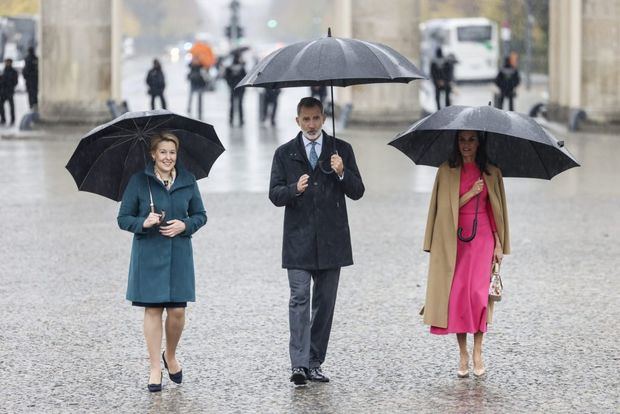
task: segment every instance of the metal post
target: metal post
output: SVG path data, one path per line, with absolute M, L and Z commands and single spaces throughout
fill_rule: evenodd
M 525 0 L 526 16 L 526 48 L 525 71 L 526 89 L 530 91 L 531 85 L 532 56 L 532 28 L 534 20 L 532 13 L 532 7 L 531 0 Z
M 231 49 L 239 47 L 239 41 L 240 37 L 239 33 L 240 21 L 239 17 L 240 1 L 238 0 L 231 0 L 230 6 L 231 12 L 230 22 L 231 38 L 230 37 L 231 45 Z

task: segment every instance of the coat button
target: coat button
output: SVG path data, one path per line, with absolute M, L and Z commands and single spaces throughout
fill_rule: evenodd
M 317 186 L 318 186 L 318 182 L 314 182 L 314 185 Z

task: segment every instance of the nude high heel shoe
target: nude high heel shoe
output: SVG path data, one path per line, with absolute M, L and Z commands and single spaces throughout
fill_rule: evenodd
M 466 360 L 466 362 L 463 366 L 462 361 L 463 360 L 459 361 L 459 368 L 457 371 L 457 377 L 460 378 L 468 378 L 469 376 L 469 353 Z

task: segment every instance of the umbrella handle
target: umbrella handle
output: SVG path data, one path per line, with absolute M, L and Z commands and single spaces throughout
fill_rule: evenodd
M 459 226 L 457 233 L 458 239 L 464 242 L 469 242 L 473 240 L 475 238 L 477 229 L 477 219 L 479 203 L 480 195 L 479 193 L 476 197 L 475 217 L 474 218 L 471 235 L 469 237 L 465 237 L 461 234 L 463 234 L 463 228 Z
M 469 237 L 465 237 L 462 235 L 463 231 L 463 227 L 459 227 L 457 233 L 458 239 L 464 242 L 468 242 L 472 241 L 475 237 L 476 236 L 477 224 L 477 218 L 475 218 L 473 222 L 472 232 L 470 236 Z

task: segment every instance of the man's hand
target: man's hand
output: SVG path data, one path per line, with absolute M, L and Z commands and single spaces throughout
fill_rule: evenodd
M 330 161 L 332 170 L 334 170 L 339 177 L 343 175 L 344 167 L 343 161 L 341 157 L 337 154 L 333 154 Z
M 304 192 L 308 186 L 308 182 L 309 176 L 308 174 L 303 174 L 299 179 L 297 183 L 297 193 L 300 194 Z

